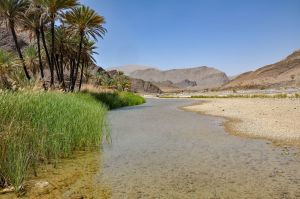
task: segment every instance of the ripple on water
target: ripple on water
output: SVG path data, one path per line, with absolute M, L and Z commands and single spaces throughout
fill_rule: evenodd
M 299 149 L 287 148 L 288 152 L 282 153 L 282 148 L 273 146 L 267 141 L 233 136 L 225 132 L 222 126 L 223 119 L 186 112 L 177 108 L 194 103 L 188 100 L 165 100 L 149 99 L 146 105 L 133 110 L 117 110 L 110 113 L 109 117 L 111 122 L 113 145 L 104 148 L 103 161 L 106 166 L 98 176 L 99 181 L 108 184 L 111 188 L 113 198 L 244 198 L 298 198 L 300 187 L 300 157 L 294 154 L 299 153 Z

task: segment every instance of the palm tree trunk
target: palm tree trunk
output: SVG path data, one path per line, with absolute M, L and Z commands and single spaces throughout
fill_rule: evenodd
M 75 65 L 73 60 L 71 58 L 70 61 L 70 77 L 68 78 L 70 78 L 69 82 L 70 80 L 69 86 L 69 90 L 71 90 L 73 83 L 74 73 L 74 69 Z
M 41 52 L 40 36 L 41 34 L 39 29 L 36 29 L 36 35 L 37 43 L 38 51 L 39 63 L 39 67 L 42 80 L 43 84 L 43 86 L 44 90 L 48 90 L 47 89 L 44 77 L 44 69 L 42 61 Z
M 14 23 L 13 21 L 9 21 L 9 26 L 14 40 L 16 48 L 17 51 L 20 59 L 22 63 L 25 74 L 28 80 L 32 79 L 31 78 L 26 67 L 24 59 L 20 48 L 18 42 L 17 36 L 15 30 Z
M 52 68 L 51 61 L 49 53 L 46 42 L 44 30 L 44 26 L 42 24 L 41 26 L 41 32 L 43 47 L 44 47 L 47 59 L 50 71 L 51 78 L 50 83 L 51 87 L 54 83 L 54 76 Z
M 59 68 L 58 55 L 56 55 L 54 59 L 55 70 L 56 72 L 57 78 L 59 82 L 60 84 L 61 82 L 61 77 L 59 72 L 60 72 Z
M 72 80 L 71 92 L 73 92 L 75 88 L 76 83 L 78 74 L 78 70 L 79 66 L 75 63 L 77 62 L 75 60 L 74 67 L 74 68 Z
M 55 63 L 54 59 L 55 59 L 54 55 L 55 45 L 54 47 L 55 43 L 55 23 L 54 16 L 52 13 L 51 18 L 51 61 L 52 69 L 52 73 L 54 73 L 54 71 L 53 71 L 55 67 L 54 68 Z
M 84 33 L 82 31 L 80 34 L 80 40 L 78 53 L 77 58 L 77 65 L 75 69 L 75 75 L 73 84 L 71 90 L 73 93 L 77 79 L 78 71 L 80 64 L 81 55 L 83 40 Z
M 79 86 L 79 90 L 80 92 L 81 88 L 83 77 L 83 76 L 84 62 L 85 61 L 82 62 L 81 73 Z M 87 68 L 87 63 L 86 66 Z
M 41 55 L 40 39 L 40 32 L 37 28 L 36 30 L 36 35 L 37 43 L 38 51 L 39 63 L 39 67 L 41 75 L 41 78 L 44 79 L 44 74 Z
M 61 49 L 60 62 L 60 70 L 62 71 L 60 71 L 62 83 L 63 89 L 66 90 L 65 82 L 64 77 L 64 69 L 63 65 L 64 65 L 63 61 L 64 59 L 63 54 Z
M 36 78 L 37 76 L 37 68 L 34 62 L 32 64 L 32 72 L 34 77 Z

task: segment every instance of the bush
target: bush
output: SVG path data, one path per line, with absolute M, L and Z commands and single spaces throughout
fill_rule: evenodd
M 145 99 L 142 97 L 129 92 L 114 92 L 112 93 L 90 93 L 91 96 L 107 105 L 108 108 L 110 109 L 114 109 L 123 107 L 128 106 L 132 106 L 139 105 L 145 103 Z

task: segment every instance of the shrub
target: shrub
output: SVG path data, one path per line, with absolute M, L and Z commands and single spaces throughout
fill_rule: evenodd
M 132 106 L 139 105 L 145 103 L 145 99 L 142 97 L 129 92 L 114 92 L 110 93 L 106 92 L 108 93 L 90 93 L 91 96 L 107 105 L 108 108 L 111 109 L 119 108 L 127 106 Z

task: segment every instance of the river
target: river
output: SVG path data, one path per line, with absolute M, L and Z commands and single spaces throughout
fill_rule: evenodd
M 138 106 L 119 109 L 109 112 L 108 118 L 110 123 L 112 143 L 103 145 L 102 150 L 80 155 L 61 161 L 56 168 L 40 169 L 38 177 L 34 177 L 28 183 L 29 190 L 25 197 L 29 199 L 77 198 L 130 199 L 144 198 L 181 199 L 269 199 L 293 199 L 300 198 L 300 150 L 292 147 L 280 147 L 273 145 L 270 141 L 234 136 L 224 131 L 223 123 L 225 119 L 202 115 L 197 113 L 185 111 L 179 108 L 192 104 L 196 100 L 170 99 L 148 99 L 146 104 Z M 35 186 L 36 182 L 50 182 L 47 187 L 41 189 Z M 17 198 L 14 194 L 0 195 L 0 199 Z
M 260 198 L 265 199 L 272 198 L 300 198 L 300 152 L 297 148 L 275 146 L 269 141 L 234 136 L 224 131 L 223 125 L 224 119 L 215 117 L 206 116 L 191 112 L 187 112 L 179 108 L 193 103 L 195 101 L 176 99 L 149 99 L 146 104 L 134 107 L 129 107 L 109 112 L 112 142 L 110 145 L 105 145 L 103 149 L 102 168 L 97 177 L 97 182 L 111 189 L 112 198 L 176 198 L 180 199 L 189 198 L 240 198 Z

